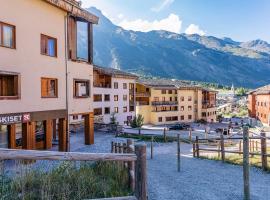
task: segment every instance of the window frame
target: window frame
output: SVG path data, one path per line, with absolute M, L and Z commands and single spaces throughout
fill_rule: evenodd
M 57 38 L 52 37 L 45 34 L 41 34 L 40 39 L 40 51 L 41 55 L 48 56 L 48 57 L 57 58 L 58 56 L 58 54 L 57 50 L 58 52 Z M 51 39 L 55 41 L 54 52 L 55 50 L 55 55 L 53 56 L 48 54 L 48 40 Z M 42 50 L 42 39 L 45 38 L 46 44 L 46 50 L 45 48 L 46 53 L 43 53 Z
M 104 115 L 106 115 L 111 114 L 111 110 L 110 107 L 104 107 Z M 109 112 L 106 112 L 106 109 L 109 109 Z
M 78 99 L 90 98 L 91 97 L 90 84 L 90 80 L 86 79 L 73 79 L 73 98 Z M 87 94 L 88 92 L 87 96 L 76 96 L 76 82 L 86 82 L 88 86 L 86 89 L 87 89 Z
M 118 95 L 114 95 L 114 102 L 118 102 L 119 100 L 119 96 Z
M 128 110 L 127 106 L 124 106 L 123 109 L 123 113 L 127 113 L 128 111 Z
M 0 69 L 0 75 L 13 76 L 17 78 L 18 79 L 14 81 L 14 88 L 15 86 L 17 87 L 17 91 L 14 93 L 18 93 L 14 96 L 0 96 L 0 100 L 16 100 L 21 99 L 21 84 L 20 79 L 21 77 L 19 73 L 12 72 L 8 72 L 2 71 Z
M 42 77 L 41 78 L 41 98 L 58 98 L 58 79 L 56 78 Z M 56 81 L 55 88 L 56 92 L 55 90 L 55 96 L 43 96 L 42 87 L 42 80 L 45 80 L 43 79 L 50 80 L 55 80 Z
M 104 102 L 110 102 L 110 98 L 111 100 L 110 95 L 110 94 L 104 94 Z M 110 97 L 108 99 L 105 97 Z
M 115 114 L 119 113 L 119 107 L 114 107 L 114 113 L 117 113 Z
M 0 42 L 1 40 L 0 47 L 2 47 L 12 49 L 16 49 L 16 26 L 5 22 L 0 21 L 0 30 L 1 34 L 0 35 L 1 35 L 1 39 Z M 13 32 L 12 30 L 13 36 L 12 34 L 13 45 L 12 47 L 6 46 L 2 44 L 3 43 L 4 36 L 3 33 L 3 25 L 6 26 L 12 27 L 13 29 L 12 28 Z

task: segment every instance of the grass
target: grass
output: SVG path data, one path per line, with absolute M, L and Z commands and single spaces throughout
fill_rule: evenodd
M 28 171 L 12 178 L 8 177 L 0 177 L 0 200 L 7 200 L 19 199 L 30 200 L 49 199 L 58 200 L 70 200 L 68 199 L 76 200 L 98 198 L 104 198 L 130 195 L 130 190 L 128 186 L 128 171 L 116 163 L 108 162 L 98 162 L 94 164 L 93 163 L 81 162 L 77 165 L 73 162 L 64 162 L 57 167 L 49 171 L 45 172 L 41 170 L 25 170 Z
M 121 135 L 119 135 L 119 137 L 126 138 L 135 139 L 139 141 L 143 141 L 150 142 L 152 139 L 152 135 L 145 135 L 131 134 L 125 133 Z M 167 136 L 166 137 L 166 141 L 165 141 L 164 136 L 160 135 L 155 135 L 154 138 L 154 142 L 162 143 L 166 143 L 166 142 L 171 143 L 177 141 L 177 137 Z M 190 141 L 189 140 L 185 140 L 181 138 L 180 137 L 181 142 L 190 143 Z

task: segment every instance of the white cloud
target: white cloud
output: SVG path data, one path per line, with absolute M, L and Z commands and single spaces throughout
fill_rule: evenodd
M 121 21 L 118 25 L 122 27 L 127 30 L 132 30 L 137 31 L 148 32 L 154 30 L 164 30 L 176 33 L 180 33 L 182 25 L 182 21 L 180 20 L 179 16 L 172 13 L 166 18 L 159 20 L 160 21 L 156 20 L 151 22 L 146 20 L 139 19 L 132 21 L 125 20 Z
M 194 24 L 190 24 L 186 30 L 185 31 L 186 34 L 198 34 L 202 36 L 206 34 L 206 32 L 202 30 L 201 30 L 199 26 Z
M 119 13 L 117 17 L 120 19 L 123 19 L 124 17 L 124 16 L 121 12 L 120 15 Z
M 156 6 L 150 9 L 154 12 L 159 12 L 164 9 L 168 7 L 175 2 L 173 1 L 175 0 L 161 0 L 163 1 Z

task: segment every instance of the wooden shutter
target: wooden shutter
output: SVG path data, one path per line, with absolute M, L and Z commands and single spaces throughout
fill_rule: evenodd
M 76 40 L 77 30 L 76 25 L 76 21 L 74 17 L 69 17 L 68 20 L 68 49 L 69 59 L 74 60 L 78 59 L 77 58 L 77 51 L 76 42 L 77 44 Z
M 47 97 L 48 95 L 48 79 L 42 78 L 41 81 L 41 96 L 43 97 Z
M 46 55 L 47 53 L 47 37 L 43 35 L 41 35 L 41 54 L 42 54 Z

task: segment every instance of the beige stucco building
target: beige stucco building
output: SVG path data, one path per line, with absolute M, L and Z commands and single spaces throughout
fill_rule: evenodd
M 185 122 L 194 122 L 200 120 L 204 120 L 208 122 L 216 122 L 216 105 L 215 101 L 216 96 L 216 92 L 205 89 L 201 87 L 184 84 L 177 81 L 150 79 L 152 80 L 138 80 L 136 87 L 136 115 L 141 114 L 144 118 L 144 123 L 147 124 L 161 125 L 164 124 L 171 124 Z
M 114 115 L 116 122 L 120 125 L 127 125 L 131 119 L 132 120 L 135 115 L 135 88 L 137 76 L 132 74 L 115 69 L 102 67 L 98 66 L 94 66 L 94 80 L 93 97 L 94 115 L 95 123 L 107 124 L 111 123 L 111 119 Z
M 91 96 L 93 77 L 92 55 L 93 49 L 93 39 L 92 34 L 93 28 L 93 24 L 97 24 L 98 18 L 90 13 L 81 8 L 79 3 L 74 0 L 11 0 L 13 1 L 0 0 L 0 33 L 1 37 L 0 42 L 0 127 L 1 147 L 32 149 L 50 149 L 52 145 L 53 136 L 59 144 L 59 150 L 64 151 L 68 151 L 68 115 L 74 115 L 81 114 L 85 116 L 85 144 L 93 144 L 93 100 Z

